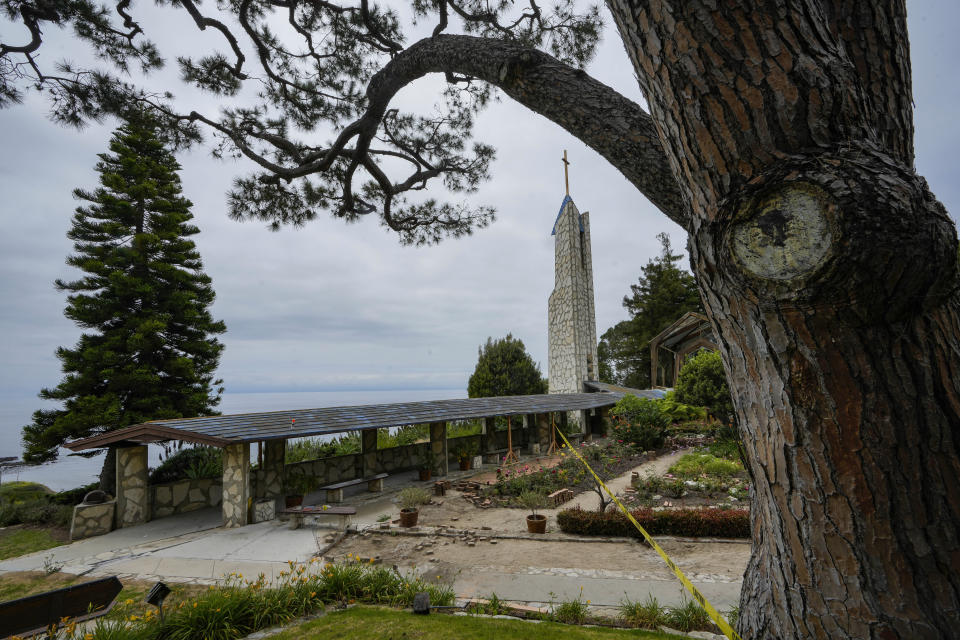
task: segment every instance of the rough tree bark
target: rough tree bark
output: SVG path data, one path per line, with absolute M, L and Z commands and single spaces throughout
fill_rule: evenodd
M 732 0 L 608 1 L 637 73 L 669 161 L 688 205 L 691 261 L 722 351 L 753 479 L 753 555 L 744 579 L 739 630 L 744 638 L 918 639 L 956 637 L 960 626 L 960 308 L 955 226 L 913 168 L 910 74 L 904 2 L 769 0 L 760 7 Z

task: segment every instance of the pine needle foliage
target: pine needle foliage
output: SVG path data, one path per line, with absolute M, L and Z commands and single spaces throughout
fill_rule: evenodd
M 58 447 L 68 440 L 94 435 L 154 419 L 213 415 L 220 398 L 222 381 L 213 379 L 223 347 L 215 336 L 226 331 L 224 323 L 213 319 L 208 308 L 216 296 L 191 237 L 200 231 L 192 222 L 191 202 L 182 195 L 177 162 L 160 137 L 157 123 L 145 115 L 134 115 L 112 136 L 109 153 L 100 154 L 96 167 L 101 185 L 92 191 L 76 189 L 73 196 L 85 203 L 76 209 L 68 235 L 76 251 L 66 262 L 84 273 L 74 281 L 56 280 L 57 289 L 68 293 L 65 315 L 85 331 L 74 347 L 57 349 L 64 375 L 57 387 L 42 389 L 39 397 L 64 403 L 61 409 L 40 409 L 33 414 L 33 423 L 23 427 L 24 459 L 35 463 L 57 458 Z
M 547 382 L 542 378 L 539 366 L 527 352 L 523 342 L 509 334 L 504 338 L 495 340 L 488 338 L 486 344 L 478 349 L 478 361 L 474 372 L 468 380 L 468 394 L 469 398 L 541 394 L 547 392 Z

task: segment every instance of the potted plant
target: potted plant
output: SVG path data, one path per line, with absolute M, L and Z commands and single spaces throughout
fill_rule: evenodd
M 301 466 L 294 467 L 287 476 L 285 484 L 288 492 L 285 498 L 285 505 L 287 509 L 301 505 L 305 496 L 316 488 L 318 483 L 318 479 Z
M 460 470 L 467 470 L 471 469 L 472 458 L 476 455 L 477 448 L 474 442 L 458 447 L 456 454 L 459 464 Z
M 518 496 L 518 501 L 520 505 L 531 510 L 531 515 L 526 516 L 527 528 L 529 533 L 545 533 L 547 518 L 545 515 L 536 513 L 537 508 L 543 508 L 546 504 L 546 498 L 542 493 L 534 491 L 525 491 Z
M 400 513 L 400 527 L 412 527 L 416 525 L 418 518 L 420 505 L 429 503 L 431 499 L 429 493 L 423 489 L 416 487 L 409 487 L 402 490 L 399 495 L 399 500 L 401 508 Z
M 436 457 L 432 451 L 428 449 L 426 453 L 418 466 L 419 478 L 422 481 L 428 481 L 431 479 L 432 471 L 436 462 Z

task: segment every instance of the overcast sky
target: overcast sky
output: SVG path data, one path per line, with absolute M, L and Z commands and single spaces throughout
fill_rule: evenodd
M 373 389 L 378 388 L 463 388 L 475 364 L 478 346 L 489 336 L 499 337 L 511 332 L 522 340 L 547 375 L 547 300 L 553 285 L 553 239 L 549 233 L 564 194 L 561 155 L 567 148 L 571 161 L 571 193 L 579 209 L 591 213 L 598 335 L 627 316 L 620 302 L 643 265 L 658 252 L 656 234 L 666 230 L 677 248 L 685 245 L 686 237 L 598 155 L 548 121 L 506 100 L 485 112 L 476 127 L 480 138 L 498 148 L 493 177 L 471 200 L 497 207 L 498 221 L 470 237 L 423 248 L 403 247 L 372 219 L 351 226 L 324 216 L 306 227 L 271 233 L 258 223 L 237 223 L 227 219 L 224 195 L 233 177 L 251 170 L 247 164 L 212 160 L 204 147 L 180 156 L 183 186 L 201 232 L 195 238 L 218 296 L 212 312 L 228 326 L 220 371 L 228 391 Z M 79 132 L 55 126 L 46 119 L 47 105 L 33 96 L 25 104 L 1 111 L 0 200 L 4 224 L 0 236 L 0 397 L 29 399 L 43 386 L 54 386 L 61 376 L 54 349 L 75 343 L 80 331 L 63 317 L 64 296 L 53 289 L 54 279 L 77 277 L 63 262 L 72 246 L 65 236 L 75 205 L 71 189 L 96 186 L 95 155 L 106 150 L 115 121 Z M 917 167 L 956 220 L 960 205 L 956 158 L 960 140 L 957 120 L 960 5 L 952 1 L 922 2 L 908 1 L 914 77 Z M 616 31 L 609 26 L 600 54 L 588 71 L 636 101 L 642 99 Z M 432 102 L 436 83 L 427 81 L 407 91 L 405 100 Z M 50 61 L 70 52 L 68 40 L 53 33 L 44 53 Z M 194 46 L 207 41 L 193 27 L 163 23 Z M 11 26 L 0 21 L 5 37 Z

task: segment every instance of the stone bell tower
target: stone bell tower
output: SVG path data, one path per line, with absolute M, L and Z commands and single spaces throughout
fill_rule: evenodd
M 552 231 L 555 238 L 555 287 L 549 299 L 548 312 L 549 355 L 548 360 L 549 393 L 579 393 L 584 391 L 583 381 L 597 380 L 597 342 L 589 217 L 588 213 L 580 214 L 571 197 L 567 185 L 567 194 L 562 203 Z M 565 151 L 563 160 L 567 165 Z

